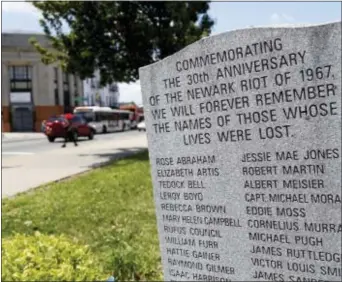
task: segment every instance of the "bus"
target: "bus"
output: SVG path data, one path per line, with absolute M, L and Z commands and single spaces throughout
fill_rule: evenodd
M 131 122 L 132 114 L 130 111 L 112 109 L 108 107 L 90 106 L 84 106 L 82 107 L 76 107 L 74 110 L 74 114 L 82 116 L 89 124 L 92 128 L 93 127 L 96 133 L 103 133 L 121 131 L 130 130 L 131 126 Z
M 138 124 L 139 123 L 144 120 L 144 116 L 142 107 L 138 107 L 135 103 L 123 103 L 120 105 L 120 109 L 129 111 L 132 113 L 131 120 L 131 129 L 136 129 Z

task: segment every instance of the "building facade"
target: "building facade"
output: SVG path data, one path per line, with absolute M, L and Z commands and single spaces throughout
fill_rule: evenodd
M 100 86 L 100 74 L 98 70 L 94 72 L 94 77 L 84 80 L 83 84 L 84 90 L 84 105 L 93 106 L 103 106 L 115 108 L 118 108 L 119 98 L 120 97 L 118 84 L 114 83 L 107 85 L 103 87 Z
M 61 68 L 56 65 L 46 65 L 41 62 L 41 56 L 29 42 L 30 37 L 35 37 L 40 44 L 44 47 L 51 48 L 49 41 L 43 34 L 2 33 L 2 80 L 1 95 L 3 132 L 19 132 L 40 131 L 42 121 L 48 118 L 52 115 L 56 115 L 72 111 L 72 108 L 82 103 L 83 89 L 83 82 L 76 75 L 64 73 Z

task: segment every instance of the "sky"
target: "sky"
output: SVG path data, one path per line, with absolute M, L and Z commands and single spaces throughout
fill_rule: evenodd
M 253 26 L 265 26 L 287 24 L 314 24 L 338 21 L 341 21 L 341 2 L 211 2 L 209 14 L 215 21 L 215 25 L 212 31 L 212 34 L 222 33 L 231 30 L 240 29 Z M 2 1 L 2 32 L 31 32 L 38 33 L 43 32 L 38 21 L 40 14 L 32 5 L 26 2 L 13 1 L 9 2 Z M 135 101 L 138 105 L 142 103 L 141 91 L 139 82 L 127 84 L 119 83 L 120 93 L 120 100 L 123 102 Z

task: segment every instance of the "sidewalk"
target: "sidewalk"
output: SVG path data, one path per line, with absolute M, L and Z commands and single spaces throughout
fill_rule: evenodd
M 2 142 L 13 142 L 20 141 L 33 140 L 46 138 L 44 134 L 40 132 L 19 133 L 13 132 L 4 132 L 6 133 L 2 133 Z
M 46 183 L 63 179 L 95 168 L 115 159 L 119 158 L 147 149 L 147 140 L 145 135 L 132 138 L 126 138 L 115 140 L 107 140 L 98 143 L 94 143 L 84 146 L 75 147 L 70 144 L 67 148 L 63 149 L 59 147 L 50 151 L 39 154 L 27 156 L 17 156 L 3 160 L 2 165 L 2 197 L 12 196 L 18 193 L 37 187 Z

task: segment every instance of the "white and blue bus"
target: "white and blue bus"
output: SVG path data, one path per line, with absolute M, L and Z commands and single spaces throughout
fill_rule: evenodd
M 82 116 L 86 120 L 90 126 L 94 128 L 96 133 L 103 133 L 120 131 L 131 130 L 131 119 L 132 113 L 129 111 L 112 109 L 108 107 L 90 106 L 81 106 L 74 109 L 74 114 Z

